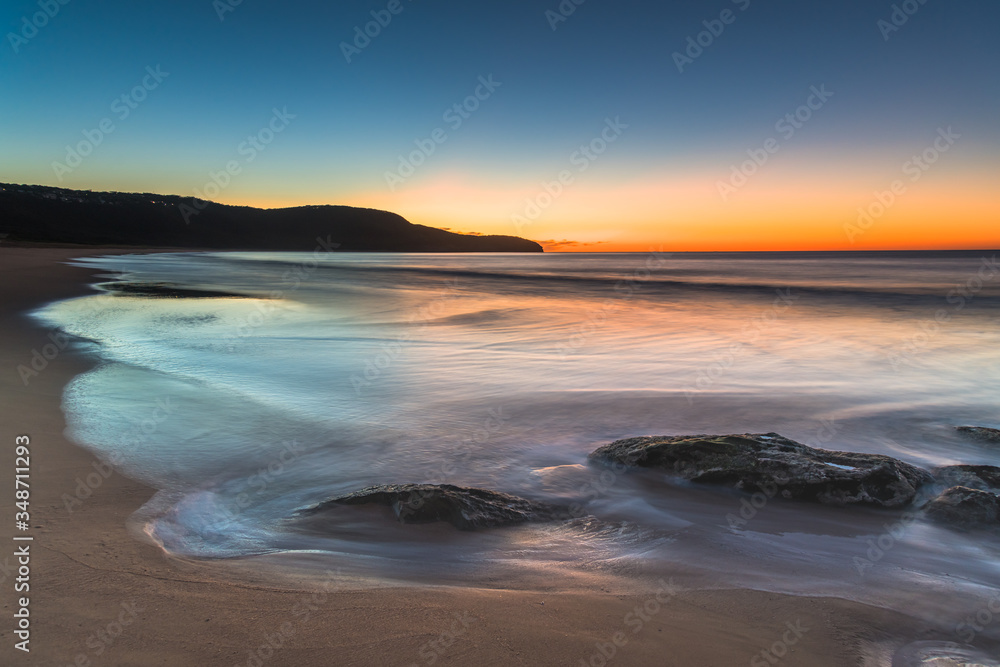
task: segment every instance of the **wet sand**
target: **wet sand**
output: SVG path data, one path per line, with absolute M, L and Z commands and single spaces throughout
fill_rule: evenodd
M 930 630 L 903 615 L 835 598 L 793 597 L 748 590 L 676 591 L 562 590 L 551 585 L 526 591 L 524 585 L 490 588 L 374 586 L 333 576 L 297 576 L 270 572 L 272 558 L 232 562 L 194 562 L 170 557 L 131 527 L 128 519 L 155 491 L 104 467 L 89 452 L 66 440 L 60 402 L 64 384 L 94 363 L 68 348 L 59 351 L 26 385 L 17 366 L 30 366 L 33 352 L 54 341 L 24 313 L 48 301 L 87 294 L 92 272 L 59 263 L 73 257 L 124 251 L 107 249 L 23 248 L 0 245 L 0 291 L 2 295 L 0 426 L 0 509 L 7 545 L 0 553 L 4 619 L 0 627 L 0 663 L 15 665 L 500 665 L 876 665 L 890 662 L 864 656 L 932 635 Z M 14 530 L 14 437 L 25 434 L 31 437 L 31 528 L 26 533 Z M 14 534 L 31 535 L 30 592 L 15 594 Z M 30 654 L 17 650 L 12 615 L 22 594 L 30 596 Z M 66 502 L 89 477 L 90 496 L 68 508 Z

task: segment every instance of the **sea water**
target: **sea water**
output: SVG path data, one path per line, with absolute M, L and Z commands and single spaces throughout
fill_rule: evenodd
M 604 578 L 670 574 L 697 586 L 739 586 L 794 593 L 840 595 L 935 618 L 960 619 L 994 601 L 1000 589 L 999 540 L 993 532 L 956 532 L 912 514 L 789 502 L 720 487 L 691 484 L 652 470 L 623 474 L 587 463 L 587 453 L 616 439 L 640 435 L 719 434 L 773 431 L 818 448 L 887 454 L 924 468 L 961 463 L 1000 465 L 1000 446 L 955 432 L 958 425 L 1000 426 L 1000 269 L 992 252 L 892 253 L 380 254 L 319 252 L 311 253 L 179 253 L 88 258 L 75 262 L 103 273 L 107 285 L 92 295 L 51 304 L 37 316 L 73 335 L 100 363 L 68 384 L 63 401 L 71 437 L 122 472 L 160 491 L 138 515 L 147 537 L 179 557 L 222 559 L 284 556 L 347 572 L 406 581 L 517 585 L 518 576 L 572 574 L 595 586 Z M 346 507 L 330 516 L 328 532 L 304 533 L 289 518 L 302 507 L 376 483 L 465 484 L 582 509 L 577 520 L 464 533 L 446 525 L 400 525 L 385 507 Z M 157 297 L 122 291 L 121 286 L 152 284 L 208 291 L 208 298 Z M 976 632 L 997 635 L 999 622 Z

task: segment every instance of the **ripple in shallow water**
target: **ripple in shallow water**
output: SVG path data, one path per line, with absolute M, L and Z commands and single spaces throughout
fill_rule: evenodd
M 909 644 L 898 651 L 893 658 L 892 667 L 1000 667 L 1000 662 L 971 647 L 944 642 L 922 641 Z

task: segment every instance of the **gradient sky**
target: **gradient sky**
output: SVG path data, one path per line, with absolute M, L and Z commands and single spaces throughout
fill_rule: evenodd
M 563 250 L 756 250 L 760 249 L 1000 248 L 1000 4 L 993 0 L 861 1 L 732 0 L 677 2 L 587 0 L 553 30 L 547 11 L 559 12 L 559 0 L 469 2 L 400 0 L 401 11 L 348 63 L 341 47 L 389 1 L 287 2 L 186 0 L 158 3 L 70 0 L 50 17 L 34 32 L 24 24 L 40 11 L 38 0 L 5 0 L 0 11 L 5 34 L 0 59 L 0 181 L 80 188 L 205 196 L 218 202 L 268 207 L 333 203 L 390 209 L 414 222 L 466 232 L 518 234 Z M 439 127 L 448 138 L 393 190 L 385 176 Z M 76 146 L 106 118 L 115 128 L 70 172 L 57 175 L 53 162 L 67 163 L 67 146 Z M 778 149 L 725 199 L 718 187 L 772 136 Z M 674 58 L 725 9 L 732 21 L 680 72 Z M 443 115 L 490 76 L 500 84 L 456 129 Z M 775 124 L 823 87 L 832 93 L 791 136 Z M 169 74 L 122 118 L 119 101 L 157 67 Z M 275 108 L 296 116 L 261 151 L 242 143 L 271 123 Z M 586 159 L 576 151 L 600 136 L 610 118 L 626 125 L 601 155 Z M 241 169 L 217 194 L 203 187 L 232 160 Z M 895 3 L 916 11 L 889 33 Z M 925 170 L 908 161 L 927 150 L 937 160 Z M 549 198 L 542 184 L 559 180 L 566 177 L 561 193 Z M 859 226 L 859 207 L 874 214 Z M 934 141 L 951 128 L 952 141 Z

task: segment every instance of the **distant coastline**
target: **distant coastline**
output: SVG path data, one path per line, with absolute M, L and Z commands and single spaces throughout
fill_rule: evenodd
M 0 237 L 10 242 L 107 246 L 161 247 L 219 250 L 313 251 L 316 247 L 346 252 L 544 252 L 541 244 L 518 237 L 493 235 L 463 235 L 410 222 L 395 213 L 347 206 L 310 206 L 270 209 L 226 205 L 173 195 L 85 191 L 43 186 L 0 183 Z

